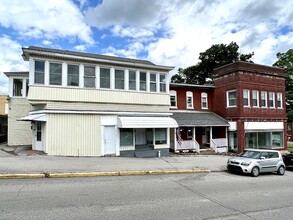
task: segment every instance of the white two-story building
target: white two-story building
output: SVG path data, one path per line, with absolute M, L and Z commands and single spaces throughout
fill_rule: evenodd
M 170 105 L 168 73 L 175 67 L 156 65 L 149 61 L 108 56 L 62 50 L 33 47 L 23 48 L 23 59 L 29 62 L 29 72 L 11 72 L 5 73 L 9 78 L 9 117 L 8 145 L 32 144 L 33 150 L 43 151 L 49 155 L 80 156 L 102 156 L 106 155 L 127 156 L 152 156 L 159 155 L 164 156 L 169 154 L 170 142 L 170 128 L 178 127 L 176 121 L 170 117 L 171 114 L 169 110 Z M 19 107 L 20 102 L 23 107 Z

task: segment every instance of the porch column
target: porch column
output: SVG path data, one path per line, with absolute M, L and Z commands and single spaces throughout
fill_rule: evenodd
M 193 143 L 194 148 L 195 147 L 196 135 L 196 130 L 194 126 L 193 129 L 193 138 L 192 136 Z
M 210 127 L 210 138 L 209 143 L 210 141 L 210 147 L 212 142 L 211 140 L 213 139 L 212 134 L 212 127 Z

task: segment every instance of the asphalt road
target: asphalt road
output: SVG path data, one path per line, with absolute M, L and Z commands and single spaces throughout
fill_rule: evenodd
M 103 177 L 56 179 L 20 179 L 0 180 L 0 219 L 112 219 L 221 219 L 260 219 L 267 220 L 272 219 L 293 220 L 293 172 L 288 170 L 284 176 L 279 176 L 275 174 L 265 174 L 255 178 L 248 176 L 238 175 L 222 172 L 199 174 L 162 175 Z

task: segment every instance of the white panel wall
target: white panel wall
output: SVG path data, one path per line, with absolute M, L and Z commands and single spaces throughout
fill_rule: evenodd
M 247 130 L 282 130 L 284 129 L 284 125 L 283 122 L 245 122 L 244 125 L 244 129 Z

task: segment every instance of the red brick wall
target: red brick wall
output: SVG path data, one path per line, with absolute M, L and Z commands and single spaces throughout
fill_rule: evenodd
M 285 82 L 284 78 L 270 76 L 257 74 L 239 72 L 237 73 L 229 74 L 229 77 L 222 77 L 215 79 L 215 91 L 214 96 L 213 111 L 223 117 L 228 118 L 236 118 L 240 117 L 253 118 L 267 118 L 282 119 L 286 118 L 285 99 Z M 275 92 L 275 103 L 277 99 L 276 95 L 280 92 L 282 93 L 283 103 L 283 109 L 274 108 L 270 108 L 252 107 L 252 93 L 253 89 L 259 91 L 259 103 L 261 100 L 261 91 Z M 237 98 L 237 107 L 227 107 L 226 92 L 229 90 L 236 90 Z M 250 107 L 243 107 L 243 92 L 244 88 L 250 90 Z
M 170 91 L 174 89 L 177 93 L 177 109 L 180 110 L 190 110 L 205 111 L 210 110 L 212 109 L 213 99 L 213 88 L 208 88 L 210 89 L 199 87 L 175 87 L 171 85 L 170 86 Z M 186 96 L 186 92 L 188 92 L 189 91 L 193 93 L 193 102 L 194 108 L 192 109 L 187 109 Z M 202 109 L 201 106 L 201 94 L 202 92 L 206 92 L 208 96 L 208 109 Z

